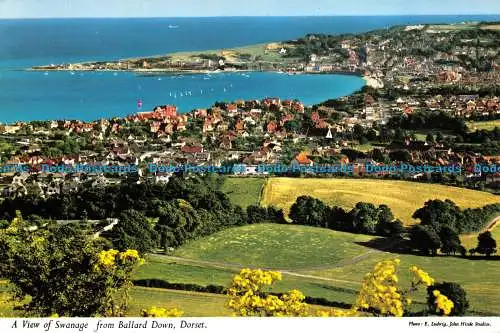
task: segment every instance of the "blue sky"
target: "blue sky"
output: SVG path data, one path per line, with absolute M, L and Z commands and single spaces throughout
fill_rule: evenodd
M 433 14 L 500 14 L 500 0 L 339 0 L 209 0 L 63 0 L 0 0 L 0 18 L 64 17 L 182 17 L 205 16 L 292 16 L 337 15 L 410 15 Z

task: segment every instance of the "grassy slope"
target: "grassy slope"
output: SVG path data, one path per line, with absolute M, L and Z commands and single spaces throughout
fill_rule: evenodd
M 499 197 L 488 193 L 448 186 L 412 182 L 368 179 L 311 179 L 289 178 L 270 178 L 266 184 L 263 194 L 261 205 L 274 205 L 288 210 L 298 196 L 309 195 L 320 199 L 331 205 L 341 206 L 346 209 L 350 209 L 358 202 L 362 201 L 377 204 L 387 204 L 392 210 L 395 216 L 403 220 L 407 225 L 416 222 L 410 216 L 427 201 L 431 199 L 451 199 L 462 208 L 477 207 L 500 202 Z
M 364 242 L 374 238 L 370 236 L 336 232 L 319 228 L 300 226 L 287 226 L 275 224 L 263 224 L 261 225 L 252 225 L 236 228 L 227 229 L 197 241 L 191 242 L 175 251 L 174 255 L 194 259 L 199 259 L 208 261 L 250 265 L 254 267 L 267 268 L 296 269 L 326 265 L 334 265 L 346 258 L 354 257 L 366 251 L 363 246 L 355 244 L 355 242 Z
M 491 131 L 492 130 L 496 127 L 500 127 L 500 120 L 493 120 L 491 121 L 485 121 L 471 122 L 467 123 L 468 127 L 470 131 L 481 130 L 487 130 Z
M 126 315 L 133 317 L 137 317 L 140 313 L 141 309 L 155 306 L 168 308 L 175 307 L 184 311 L 184 316 L 191 317 L 224 316 L 230 316 L 231 312 L 223 306 L 227 298 L 221 295 L 171 290 L 139 287 L 134 287 L 131 294 L 132 301 Z
M 469 249 L 473 248 L 477 246 L 477 237 L 479 233 L 475 233 L 473 234 L 469 234 L 463 235 L 459 238 L 461 238 L 462 245 L 468 249 Z M 491 230 L 493 237 L 497 242 L 497 249 L 499 244 L 500 246 L 500 228 L 497 222 L 497 225 Z
M 233 276 L 239 272 L 239 268 L 221 268 L 181 262 L 166 257 L 164 258 L 149 258 L 146 263 L 137 274 L 136 279 L 160 279 L 174 283 L 193 283 L 205 286 L 212 284 L 213 285 L 229 286 Z M 359 286 L 358 282 L 342 281 L 333 282 L 314 279 L 291 276 L 285 274 L 283 280 L 276 283 L 270 290 L 277 292 L 285 292 L 294 289 L 300 289 L 305 295 L 313 297 L 322 297 L 334 301 L 352 302 L 355 298 L 355 294 Z M 336 287 L 338 282 L 342 284 L 341 288 Z
M 282 262 L 294 272 L 332 279 L 333 281 L 316 280 L 308 277 L 284 276 L 284 280 L 277 285 L 275 290 L 282 291 L 297 288 L 309 296 L 322 297 L 335 301 L 352 302 L 364 276 L 379 260 L 400 257 L 402 285 L 408 285 L 410 277 L 407 269 L 414 264 L 422 268 L 440 281 L 451 281 L 461 283 L 468 293 L 473 310 L 485 313 L 500 313 L 500 301 L 497 290 L 499 285 L 500 260 L 473 260 L 451 257 L 424 257 L 413 255 L 401 255 L 384 252 L 372 252 L 357 263 L 342 261 L 346 265 L 335 267 L 340 257 L 345 260 L 369 252 L 370 248 L 360 248 L 348 234 L 321 229 L 317 230 L 330 236 L 314 242 L 314 250 L 305 251 L 301 243 L 316 239 L 315 229 L 297 226 L 275 225 L 281 229 L 302 235 L 295 240 L 296 245 L 282 253 L 280 246 L 270 245 L 266 250 L 257 247 L 254 238 L 248 237 L 249 227 L 234 228 L 230 232 L 235 239 L 240 239 L 240 243 L 229 243 L 224 245 L 225 253 L 220 251 L 215 242 L 204 239 L 189 244 L 181 248 L 177 255 L 206 260 L 224 262 L 238 262 L 244 265 L 255 266 L 259 263 L 278 264 Z M 217 269 L 191 266 L 188 270 L 199 270 L 198 279 L 204 279 L 206 284 L 228 281 L 234 270 Z M 261 243 L 272 243 L 277 234 L 267 225 L 254 225 L 252 232 L 264 238 Z M 167 281 L 169 276 L 176 275 L 180 283 L 182 272 L 187 269 L 179 263 L 169 267 L 172 272 L 165 274 Z M 342 254 L 337 257 L 335 251 L 330 251 L 330 257 L 324 256 L 320 253 L 330 246 L 330 242 L 332 247 Z M 253 251 L 249 256 L 240 249 L 245 246 Z M 417 300 L 423 302 L 425 294 L 417 295 Z M 332 264 L 328 267 L 315 267 L 319 264 Z M 288 262 L 281 258 L 286 253 Z M 235 253 L 242 253 L 237 260 Z M 189 282 L 191 278 L 186 277 L 184 282 Z M 316 251 L 319 259 L 314 258 Z M 220 232 L 217 239 L 221 240 Z
M 339 268 L 328 269 L 319 271 L 312 271 L 307 273 L 324 277 L 334 277 L 340 279 L 350 279 L 354 281 L 361 281 L 365 272 L 369 270 L 379 261 L 385 259 L 391 259 L 397 257 L 401 259 L 401 284 L 408 285 L 410 278 L 408 271 L 409 266 L 415 265 L 422 268 L 439 281 L 448 281 L 460 283 L 466 289 L 471 305 L 471 309 L 479 312 L 500 314 L 500 299 L 498 296 L 498 292 L 500 272 L 500 261 L 496 260 L 471 260 L 459 258 L 447 257 L 424 257 L 413 255 L 399 255 L 388 253 L 377 253 L 362 261 L 355 264 Z M 423 301 L 425 296 L 420 293 L 416 299 Z
M 227 178 L 224 183 L 221 190 L 227 195 L 233 204 L 239 205 L 245 208 L 250 205 L 258 205 L 259 203 L 260 194 L 265 182 L 265 178 Z

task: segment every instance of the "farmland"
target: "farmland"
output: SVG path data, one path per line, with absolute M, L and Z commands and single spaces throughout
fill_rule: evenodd
M 485 121 L 471 122 L 467 123 L 467 125 L 470 131 L 481 130 L 486 130 L 490 131 L 494 129 L 495 127 L 499 127 L 500 129 L 500 120 L 493 120 L 489 121 Z
M 461 235 L 461 241 L 464 246 L 468 249 L 474 248 L 477 244 L 477 237 L 479 233 L 475 233 L 471 234 Z M 490 230 L 493 236 L 493 238 L 497 240 L 497 244 L 500 243 L 500 228 L 497 222 L 497 224 L 494 228 Z
M 362 179 L 311 179 L 289 178 L 272 178 L 267 181 L 264 189 L 261 204 L 265 206 L 270 205 L 275 205 L 288 211 L 298 196 L 308 195 L 322 200 L 329 205 L 342 207 L 350 210 L 358 201 L 369 202 L 377 205 L 386 204 L 391 208 L 395 216 L 400 219 L 406 224 L 412 224 L 416 222 L 411 216 L 419 208 L 423 206 L 426 201 L 433 199 L 449 199 L 455 202 L 460 208 L 474 208 L 499 202 L 498 197 L 489 193 L 442 185 L 386 180 Z
M 265 183 L 265 178 L 227 178 L 224 182 L 221 189 L 229 198 L 233 204 L 239 205 L 245 208 L 250 205 L 258 205 L 261 191 Z

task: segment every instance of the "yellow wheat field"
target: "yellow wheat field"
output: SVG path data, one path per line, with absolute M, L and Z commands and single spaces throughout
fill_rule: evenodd
M 288 213 L 289 209 L 298 196 L 307 195 L 320 199 L 329 205 L 342 207 L 350 210 L 358 201 L 369 202 L 377 205 L 386 204 L 391 208 L 395 216 L 400 219 L 406 224 L 411 224 L 417 222 L 410 217 L 419 208 L 423 206 L 426 201 L 433 199 L 449 199 L 455 202 L 460 208 L 472 208 L 481 207 L 488 204 L 500 203 L 500 197 L 489 193 L 449 186 L 400 181 L 368 179 L 322 179 L 300 178 L 270 178 L 265 185 L 261 202 L 263 206 L 274 205 L 284 209 Z

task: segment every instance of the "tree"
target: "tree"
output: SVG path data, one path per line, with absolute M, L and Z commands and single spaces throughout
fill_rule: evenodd
M 403 222 L 399 220 L 394 220 L 396 221 L 379 221 L 377 225 L 377 235 L 388 237 L 402 237 L 402 236 L 405 232 L 405 228 Z
M 267 214 L 267 209 L 263 207 L 261 207 L 257 205 L 251 205 L 247 207 L 247 215 L 248 223 L 251 224 L 257 223 L 261 223 L 266 221 L 268 217 Z
M 141 261 L 137 251 L 129 250 L 122 252 L 113 249 L 105 250 L 108 244 L 99 238 L 94 238 L 91 232 L 78 226 L 49 224 L 47 228 L 40 228 L 34 231 L 29 231 L 23 228 L 9 228 L 3 232 L 0 238 L 7 239 L 6 255 L 8 260 L 4 275 L 14 287 L 15 299 L 28 302 L 22 307 L 29 316 L 50 316 L 54 314 L 71 317 L 88 317 L 98 315 L 122 316 L 127 304 L 128 290 L 131 286 L 131 278 L 133 271 Z
M 462 218 L 462 214 L 459 207 L 451 200 L 430 200 L 425 203 L 424 207 L 420 208 L 414 213 L 412 217 L 421 221 L 421 225 L 431 225 L 438 233 L 442 226 L 448 226 L 460 232 L 461 224 L 459 222 Z
M 469 307 L 469 302 L 467 298 L 467 293 L 459 284 L 450 282 L 442 282 L 429 286 L 427 289 L 427 304 L 431 313 L 442 313 L 442 309 L 438 309 L 438 304 L 437 306 L 435 291 L 439 291 L 439 294 L 445 296 L 454 303 L 451 312 L 448 314 L 451 316 L 463 316 L 466 312 Z
M 291 121 L 287 121 L 284 125 L 285 129 L 289 132 L 298 132 L 300 129 L 300 122 L 296 120 L 289 120 Z
M 438 250 L 441 246 L 440 240 L 438 235 L 432 226 L 424 225 L 415 225 L 409 230 L 410 243 L 413 249 L 418 249 L 422 254 L 427 255 L 436 255 Z
M 387 156 L 383 154 L 383 153 L 380 149 L 376 148 L 370 153 L 372 154 L 372 158 L 377 162 L 386 162 L 387 160 Z
M 142 254 L 150 251 L 157 245 L 157 234 L 153 229 L 145 215 L 135 210 L 126 210 L 120 215 L 118 224 L 116 225 L 108 232 L 103 233 L 102 236 L 111 240 L 113 247 L 121 251 L 131 248 L 136 249 Z
M 304 225 L 328 228 L 329 213 L 329 209 L 321 200 L 313 198 L 309 196 L 299 196 L 290 209 L 289 217 L 293 220 L 294 223 Z
M 368 234 L 375 234 L 378 221 L 378 210 L 374 205 L 370 203 L 358 202 L 349 214 L 351 219 L 351 231 Z
M 435 142 L 435 140 L 434 136 L 430 133 L 428 134 L 427 134 L 426 138 L 426 142 L 431 142 L 431 143 Z
M 441 251 L 445 254 L 454 254 L 461 251 L 461 242 L 458 234 L 455 230 L 448 226 L 443 226 L 439 232 L 439 236 L 441 243 Z
M 478 244 L 476 248 L 476 252 L 488 256 L 496 252 L 496 242 L 492 235 L 490 231 L 485 232 L 478 235 Z
M 181 199 L 177 199 L 168 203 L 162 208 L 162 212 L 156 225 L 155 229 L 158 233 L 160 237 L 160 244 L 164 249 L 181 245 L 187 240 L 196 236 L 197 232 L 202 225 L 202 222 L 199 215 L 188 201 Z
M 11 223 L 7 220 L 0 220 L 0 229 L 6 229 L 10 224 Z
M 329 228 L 334 230 L 349 231 L 350 226 L 349 225 L 348 221 L 350 220 L 350 216 L 349 215 L 344 209 L 340 207 L 335 206 L 330 209 L 329 223 L 328 221 Z

